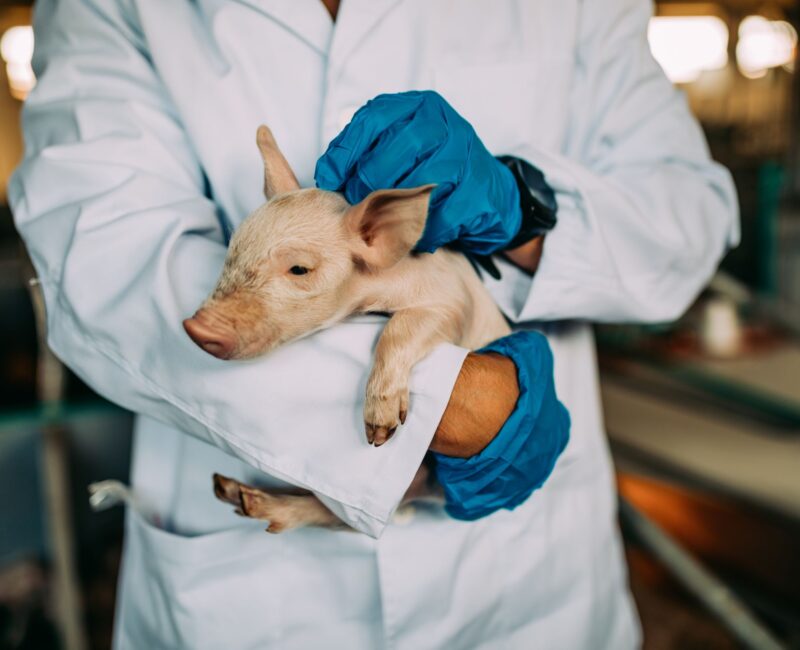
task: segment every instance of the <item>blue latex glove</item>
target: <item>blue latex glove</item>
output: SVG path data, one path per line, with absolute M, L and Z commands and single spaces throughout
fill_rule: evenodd
M 437 479 L 444 489 L 448 514 L 457 519 L 472 520 L 486 516 L 501 508 L 512 509 L 524 502 L 532 492 L 545 482 L 569 439 L 570 418 L 567 409 L 558 401 L 554 387 L 552 354 L 545 337 L 535 331 L 516 332 L 492 343 L 478 352 L 495 352 L 511 358 L 516 364 L 520 394 L 514 410 L 496 437 L 481 453 L 466 460 L 435 453 Z
M 426 228 L 416 247 L 418 251 L 431 252 L 448 243 L 466 252 L 487 255 L 502 248 L 516 236 L 521 227 L 521 212 L 519 191 L 512 173 L 488 152 L 471 126 L 438 94 L 432 91 L 412 91 L 403 93 L 379 95 L 357 111 L 352 120 L 332 142 L 317 163 L 315 174 L 317 186 L 323 189 L 342 192 L 350 203 L 358 203 L 374 190 L 393 188 L 409 188 L 432 183 L 438 185 L 432 194 Z

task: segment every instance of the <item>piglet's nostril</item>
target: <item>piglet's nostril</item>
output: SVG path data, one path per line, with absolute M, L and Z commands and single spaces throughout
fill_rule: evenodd
M 235 344 L 233 337 L 226 333 L 208 325 L 195 315 L 191 318 L 184 320 L 183 325 L 187 333 L 194 342 L 206 352 L 220 359 L 229 359 L 233 352 Z
M 200 345 L 205 351 L 214 356 L 220 358 L 226 358 L 229 356 L 228 349 L 222 341 L 208 340 L 200 343 Z

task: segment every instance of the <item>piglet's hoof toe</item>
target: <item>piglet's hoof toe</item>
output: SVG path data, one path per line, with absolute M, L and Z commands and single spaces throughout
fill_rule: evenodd
M 376 427 L 369 423 L 365 423 L 365 431 L 367 440 L 370 445 L 374 443 L 375 437 Z
M 373 444 L 378 447 L 386 443 L 392 436 L 395 432 L 397 427 L 395 426 L 390 427 L 384 426 L 375 426 L 375 434 Z
M 278 534 L 282 532 L 286 529 L 285 525 L 281 523 L 272 521 L 264 531 L 271 534 Z
M 215 473 L 213 476 L 213 487 L 215 496 L 220 500 L 229 504 L 236 506 L 240 506 L 240 487 L 237 481 Z

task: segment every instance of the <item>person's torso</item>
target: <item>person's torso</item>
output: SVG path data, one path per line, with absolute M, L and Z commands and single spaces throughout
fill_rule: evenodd
M 216 471 L 247 481 L 269 483 L 271 479 L 212 447 L 147 418 L 140 420 L 131 480 L 152 515 L 169 528 L 167 533 L 134 513 L 129 517 L 125 575 L 121 593 L 117 647 L 282 648 L 348 647 L 353 648 L 526 648 L 625 647 L 637 642 L 615 527 L 613 478 L 603 433 L 592 334 L 585 324 L 545 327 L 554 352 L 558 393 L 573 417 L 571 440 L 547 484 L 518 509 L 468 524 L 451 520 L 437 507 L 401 510 L 378 542 L 356 533 L 306 530 L 268 537 L 259 523 L 242 520 L 213 498 L 210 476 Z M 344 0 L 334 27 L 320 0 L 133 0 L 147 51 L 205 172 L 209 190 L 230 230 L 263 201 L 260 158 L 254 142 L 257 125 L 268 123 L 304 187 L 312 184 L 316 159 L 361 104 L 379 93 L 434 88 L 471 122 L 492 154 L 512 154 L 525 143 L 564 153 L 568 146 L 567 103 L 574 62 L 578 1 Z
M 334 26 L 320 0 L 185 0 L 167 3 L 139 0 L 138 17 L 151 60 L 194 147 L 208 179 L 210 192 L 233 227 L 263 201 L 260 159 L 254 143 L 256 129 L 261 122 L 269 125 L 303 186 L 312 186 L 316 159 L 362 104 L 381 93 L 420 89 L 437 89 L 470 123 L 493 154 L 512 154 L 522 147 L 533 145 L 561 153 L 568 144 L 566 105 L 575 63 L 578 0 L 505 1 L 488 3 L 480 0 L 344 0 Z

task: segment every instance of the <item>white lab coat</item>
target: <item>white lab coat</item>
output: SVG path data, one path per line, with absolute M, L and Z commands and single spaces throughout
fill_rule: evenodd
M 705 143 L 680 94 L 673 90 L 649 55 L 644 34 L 651 6 L 637 0 L 590 1 L 570 0 L 344 0 L 335 28 L 319 0 L 41 0 L 37 10 L 35 67 L 40 80 L 25 109 L 26 156 L 9 189 L 15 218 L 35 262 L 46 295 L 50 343 L 59 356 L 101 394 L 139 413 L 131 478 L 139 506 L 129 513 L 115 640 L 117 648 L 368 648 L 546 648 L 627 648 L 640 642 L 616 526 L 613 475 L 602 427 L 592 335 L 585 324 L 544 326 L 554 350 L 558 393 L 572 414 L 572 438 L 546 485 L 520 507 L 470 524 L 449 520 L 439 508 L 394 511 L 433 435 L 466 351 L 443 345 L 414 370 L 409 420 L 389 444 L 377 450 L 365 444 L 360 400 L 381 318 L 356 318 L 250 363 L 222 362 L 199 350 L 180 327 L 213 286 L 223 259 L 226 239 L 243 217 L 261 203 L 261 167 L 253 136 L 259 122 L 269 123 L 303 185 L 312 185 L 315 160 L 359 106 L 377 93 L 434 87 L 470 121 L 493 154 L 517 154 L 541 168 L 558 193 L 559 219 L 534 280 L 504 264 L 502 282 L 486 281 L 502 309 L 516 322 L 571 320 L 661 320 L 678 316 L 707 280 L 726 247 L 737 239 L 735 194 L 727 172 L 709 161 Z M 267 484 L 282 481 L 311 489 L 361 534 L 308 529 L 270 537 L 259 523 L 238 518 L 211 495 L 212 471 Z

